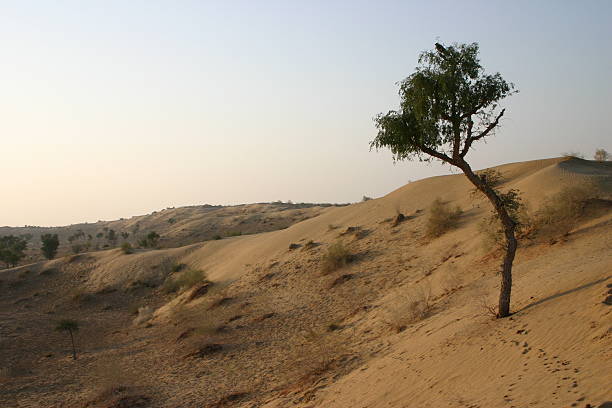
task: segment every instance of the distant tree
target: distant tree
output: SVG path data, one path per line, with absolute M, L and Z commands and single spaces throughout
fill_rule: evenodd
M 123 231 L 125 232 L 121 232 L 121 235 L 124 240 L 127 240 L 130 234 L 131 233 L 127 232 Z
M 594 160 L 599 161 L 607 161 L 609 157 L 609 153 L 604 149 L 597 149 L 594 155 Z
M 115 245 L 117 240 L 117 236 L 116 232 L 112 229 L 109 229 L 107 233 L 107 237 L 106 237 L 109 243 L 110 243 L 113 245 Z
M 367 201 L 372 200 L 372 198 L 368 196 L 364 195 L 362 198 L 362 202 L 366 202 Z
M 375 121 L 379 133 L 370 144 L 371 148 L 390 148 L 396 161 L 411 160 L 429 161 L 436 159 L 461 169 L 471 183 L 486 196 L 493 206 L 504 230 L 506 251 L 502 266 L 502 275 L 497 317 L 507 317 L 510 313 L 510 301 L 512 282 L 512 266 L 517 246 L 517 240 L 515 236 L 516 222 L 508 211 L 508 203 L 504 196 L 476 174 L 465 159 L 473 144 L 495 134 L 506 109 L 498 110 L 499 102 L 504 98 L 514 93 L 514 86 L 504 80 L 500 74 L 486 74 L 478 59 L 479 47 L 477 43 L 448 45 L 436 44 L 435 50 L 421 53 L 416 71 L 399 83 L 400 105 L 398 110 L 376 116 Z
M 160 235 L 154 231 L 150 231 L 145 237 L 140 240 L 139 239 L 139 244 L 141 247 L 148 248 L 153 248 L 157 247 L 158 242 L 160 238 Z
M 96 234 L 96 238 L 100 239 L 101 238 L 105 235 L 101 232 L 100 232 Z
M 562 153 L 562 156 L 568 158 L 575 158 L 584 159 L 584 155 L 581 153 L 577 151 L 568 151 Z
M 7 268 L 13 266 L 13 267 L 17 265 L 21 259 L 25 258 L 25 252 L 24 252 L 27 247 L 27 239 L 10 235 L 0 237 L 0 260 L 6 264 Z
M 63 320 L 59 321 L 55 328 L 58 331 L 65 331 L 69 332 L 72 346 L 73 358 L 75 361 L 77 358 L 76 349 L 74 341 L 74 337 L 73 333 L 79 330 L 79 325 L 77 321 L 68 319 Z
M 48 259 L 53 259 L 57 253 L 57 250 L 59 246 L 59 240 L 57 234 L 42 234 L 41 239 L 42 245 L 41 250 L 44 256 Z

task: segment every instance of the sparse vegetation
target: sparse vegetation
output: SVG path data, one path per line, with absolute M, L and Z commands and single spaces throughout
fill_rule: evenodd
M 158 246 L 158 242 L 160 238 L 160 235 L 154 231 L 150 231 L 144 238 L 140 239 L 138 243 L 141 247 L 146 248 L 155 248 Z
M 601 148 L 599 149 L 597 149 L 594 155 L 594 160 L 599 161 L 606 161 L 608 160 L 610 156 L 608 152 L 605 149 Z
M 411 324 L 424 319 L 431 314 L 433 307 L 431 300 L 431 287 L 428 281 L 414 288 L 407 294 L 398 296 L 398 300 L 394 308 L 388 310 L 389 319 L 388 324 L 397 332 L 402 332 Z
M 132 246 L 129 242 L 125 242 L 121 245 L 121 249 L 124 254 L 131 254 L 135 251 L 134 250 Z
M 44 256 L 48 259 L 52 259 L 56 256 L 59 245 L 59 240 L 57 234 L 42 234 L 41 239 L 42 245 L 41 250 Z
M 74 341 L 74 332 L 79 331 L 79 324 L 77 321 L 69 319 L 65 319 L 58 322 L 54 330 L 61 331 L 67 331 L 70 335 L 73 355 L 73 359 L 76 360 L 77 356 L 76 349 Z
M 187 267 L 187 265 L 183 263 L 176 263 L 172 265 L 171 271 L 174 273 L 179 272 L 183 270 Z
M 329 247 L 326 252 L 323 256 L 322 261 L 322 270 L 325 274 L 341 268 L 345 266 L 354 260 L 354 255 L 346 248 L 342 242 L 336 242 Z
M 0 237 L 0 260 L 6 264 L 7 268 L 12 266 L 16 266 L 19 262 L 19 261 L 25 257 L 25 250 L 27 246 L 27 241 L 26 239 L 11 235 L 7 236 Z
M 569 151 L 561 153 L 563 154 L 561 155 L 566 158 L 575 158 L 584 159 L 584 155 L 581 153 L 577 151 Z
M 154 311 L 152 307 L 148 306 L 142 306 L 144 307 L 139 307 L 137 311 L 137 315 L 133 322 L 136 326 L 137 325 L 147 322 L 153 317 Z
M 597 197 L 597 190 L 595 186 L 591 184 L 579 184 L 565 187 L 557 193 L 547 198 L 535 215 L 534 221 L 538 236 L 547 237 L 562 235 L 568 232 L 575 226 L 577 221 L 585 214 L 586 207 L 589 201 Z
M 206 276 L 204 272 L 200 270 L 194 269 L 189 269 L 180 273 L 176 276 L 172 276 L 166 279 L 162 287 L 163 292 L 169 294 L 178 292 L 182 292 L 193 287 L 193 286 L 206 280 Z
M 462 212 L 460 208 L 458 207 L 451 209 L 449 204 L 442 201 L 441 199 L 437 198 L 431 205 L 429 211 L 429 215 L 426 226 L 426 234 L 430 237 L 438 237 L 452 229 L 456 228 L 458 224 L 458 221 Z

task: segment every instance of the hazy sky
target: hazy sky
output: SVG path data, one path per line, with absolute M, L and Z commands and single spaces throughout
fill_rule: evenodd
M 277 1 L 51 1 L 0 1 L 0 225 L 55 225 L 132 216 L 171 206 L 289 200 L 296 202 L 356 202 L 364 195 L 379 197 L 412 180 L 449 172 L 448 167 L 415 163 L 393 164 L 389 152 L 370 152 L 368 144 L 376 134 L 371 117 L 398 105 L 396 82 L 413 72 L 419 52 L 433 47 L 433 42 L 480 42 L 483 66 L 515 83 L 521 92 L 509 99 L 502 131 L 468 156 L 476 167 L 555 156 L 573 149 L 590 157 L 598 146 L 612 151 L 612 1 Z

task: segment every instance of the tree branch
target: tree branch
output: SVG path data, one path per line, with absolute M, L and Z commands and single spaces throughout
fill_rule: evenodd
M 422 145 L 419 146 L 419 147 L 421 151 L 433 157 L 451 164 L 454 164 L 454 160 L 448 156 L 435 150 Z
M 494 128 L 498 126 L 499 121 L 504 114 L 506 109 L 502 109 L 494 121 L 490 123 L 482 132 L 475 136 L 468 135 L 465 142 L 463 149 L 460 155 L 463 158 L 467 153 L 473 142 L 483 138 L 487 136 Z M 471 125 L 470 127 L 470 134 L 471 132 Z

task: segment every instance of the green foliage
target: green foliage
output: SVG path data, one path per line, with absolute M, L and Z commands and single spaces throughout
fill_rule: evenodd
M 56 256 L 59 245 L 59 240 L 57 234 L 42 234 L 41 239 L 42 245 L 41 250 L 44 256 L 48 259 L 52 259 Z
M 127 240 L 130 234 L 131 233 L 127 232 L 123 231 L 125 232 L 121 232 L 121 235 L 124 240 Z
M 470 44 L 455 44 L 422 53 L 415 72 L 399 83 L 400 106 L 397 110 L 376 116 L 375 123 L 379 133 L 371 143 L 372 148 L 390 148 L 395 160 L 416 159 L 427 161 L 436 158 L 443 160 L 442 154 L 451 159 L 465 156 L 472 142 L 490 135 L 497 125 L 495 118 L 499 119 L 503 113 L 495 114 L 499 101 L 513 93 L 514 86 L 503 79 L 499 73 L 486 74 L 478 59 L 479 47 L 477 43 Z M 440 154 L 432 156 L 432 152 Z
M 77 321 L 69 319 L 63 319 L 58 322 L 55 328 L 55 330 L 60 331 L 64 331 L 75 332 L 79 330 L 79 325 Z
M 122 250 L 124 254 L 132 254 L 134 251 L 132 245 L 128 242 L 124 242 L 121 246 L 121 250 Z
M 186 268 L 187 266 L 186 264 L 182 263 L 177 263 L 172 266 L 171 271 L 174 273 L 179 272 Z
M 16 266 L 19 262 L 19 261 L 25 257 L 25 253 L 24 252 L 27 246 L 27 239 L 18 237 L 12 235 L 0 237 L 0 261 L 6 263 L 7 267 Z
M 515 224 L 516 232 L 520 235 L 524 235 L 532 227 L 532 221 L 522 200 L 519 190 L 514 189 L 504 192 L 494 189 L 505 208 L 508 214 Z M 479 228 L 484 238 L 484 242 L 486 249 L 495 248 L 500 248 L 505 245 L 504 230 L 503 226 L 496 211 L 492 209 L 490 215 L 479 224 Z
M 429 216 L 426 225 L 426 235 L 430 237 L 439 237 L 448 231 L 457 227 L 459 219 L 462 213 L 461 209 L 458 207 L 451 209 L 449 205 L 438 198 L 436 198 L 429 209 Z
M 156 248 L 159 240 L 161 236 L 154 231 L 151 231 L 143 238 L 139 240 L 139 245 L 144 248 Z
M 336 242 L 329 247 L 326 252 L 323 256 L 321 265 L 323 273 L 328 273 L 341 268 L 345 266 L 354 260 L 354 256 L 350 252 L 344 245 L 342 242 Z
M 206 280 L 206 275 L 202 270 L 188 269 L 175 276 L 167 278 L 162 287 L 163 292 L 169 294 L 171 293 L 182 292 Z

